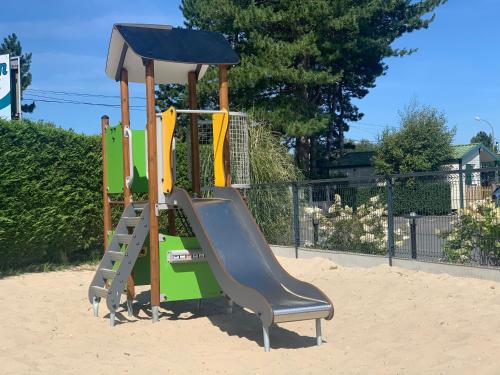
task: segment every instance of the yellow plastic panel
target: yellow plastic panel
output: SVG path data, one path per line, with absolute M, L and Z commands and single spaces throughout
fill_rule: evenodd
M 176 121 L 176 111 L 174 107 L 171 107 L 162 113 L 162 125 L 163 161 L 163 193 L 170 193 L 173 188 L 173 181 L 172 148 L 173 140 Z
M 212 120 L 213 122 L 213 133 L 214 155 L 214 164 L 215 186 L 222 187 L 226 186 L 226 176 L 223 156 L 224 152 L 224 142 L 228 132 L 229 120 L 229 115 L 227 111 L 222 112 L 213 114 Z

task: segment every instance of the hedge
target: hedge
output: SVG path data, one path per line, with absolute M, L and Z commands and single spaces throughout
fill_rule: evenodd
M 0 269 L 13 268 L 45 262 L 62 263 L 87 259 L 94 256 L 102 246 L 102 198 L 101 193 L 102 179 L 100 137 L 82 135 L 42 122 L 0 120 L 0 252 L 1 256 Z
M 394 186 L 394 215 L 401 215 L 408 214 L 412 212 L 423 215 L 446 215 L 451 213 L 451 188 L 450 183 L 444 181 L 436 182 L 427 182 L 419 181 L 413 182 L 409 181 L 405 184 L 401 183 Z
M 399 216 L 408 214 L 411 212 L 424 215 L 446 215 L 451 213 L 451 188 L 449 183 L 444 181 L 435 181 L 429 182 L 409 180 L 404 183 L 398 181 L 394 186 L 393 190 L 394 204 L 394 215 Z M 372 197 L 378 195 L 383 203 L 387 203 L 387 191 L 385 186 L 363 186 L 359 187 L 347 186 L 340 186 L 335 189 L 331 189 L 331 194 L 330 201 L 333 201 L 333 194 L 339 194 L 343 205 L 347 205 L 351 207 L 356 208 L 365 203 Z

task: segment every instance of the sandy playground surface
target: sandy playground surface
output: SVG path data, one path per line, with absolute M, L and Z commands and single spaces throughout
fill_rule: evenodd
M 290 259 L 280 258 L 280 262 L 294 275 L 319 287 L 331 297 L 335 305 L 336 315 L 332 321 L 323 322 L 324 345 L 315 347 L 314 321 L 281 324 L 271 329 L 271 353 L 263 352 L 261 326 L 254 315 L 236 307 L 232 315 L 226 315 L 222 300 L 207 302 L 199 312 L 194 302 L 167 304 L 161 309 L 161 323 L 152 325 L 147 307 L 134 306 L 137 317 L 127 320 L 126 313 L 119 316 L 124 323 L 110 329 L 105 304 L 101 303 L 101 317 L 94 319 L 87 298 L 87 288 L 93 274 L 90 270 L 76 270 L 39 274 L 29 274 L 0 280 L 0 373 L 5 374 L 212 374 L 500 374 L 500 283 L 424 273 L 383 266 L 369 269 L 337 267 L 334 263 L 323 259 Z M 138 298 L 147 301 L 148 294 L 144 292 Z

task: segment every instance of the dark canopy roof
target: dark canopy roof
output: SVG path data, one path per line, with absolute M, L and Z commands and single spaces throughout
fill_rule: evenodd
M 209 65 L 233 65 L 239 63 L 239 58 L 222 35 L 217 33 L 204 31 L 183 29 L 164 25 L 126 24 L 114 24 L 107 59 L 106 71 L 107 75 L 114 79 L 118 79 L 121 67 L 127 69 L 130 82 L 145 82 L 143 59 L 153 59 L 155 66 L 155 81 L 162 84 L 171 83 L 187 84 L 187 75 L 189 71 L 197 71 L 200 79 Z

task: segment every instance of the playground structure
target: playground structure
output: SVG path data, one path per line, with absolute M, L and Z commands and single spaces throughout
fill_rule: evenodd
M 229 112 L 228 68 L 240 61 L 223 36 L 216 33 L 181 29 L 157 25 L 116 24 L 113 28 L 108 54 L 106 74 L 121 83 L 121 127 L 110 127 L 107 116 L 102 117 L 103 185 L 105 252 L 89 288 L 89 300 L 97 317 L 100 299 L 104 298 L 110 313 L 110 325 L 114 325 L 122 294 L 126 293 L 128 314 L 133 315 L 132 304 L 135 294 L 134 285 L 150 285 L 152 321 L 158 321 L 160 301 L 197 300 L 225 296 L 231 307 L 233 302 L 256 313 L 262 322 L 265 351 L 270 350 L 269 329 L 273 323 L 315 319 L 318 345 L 322 343 L 320 318 L 333 318 L 333 305 L 327 296 L 314 286 L 293 278 L 280 266 L 237 189 L 249 185 L 246 114 Z M 189 163 L 193 195 L 175 185 L 175 145 L 174 134 L 177 121 L 180 115 L 189 115 Z M 170 108 L 160 114 L 155 113 L 155 84 L 187 84 L 189 91 L 189 110 Z M 219 110 L 197 110 L 196 84 L 206 72 L 209 65 L 217 65 L 219 74 Z M 147 126 L 145 130 L 130 130 L 128 81 L 146 83 Z M 200 174 L 200 144 L 204 149 L 211 143 L 210 161 L 213 165 L 213 185 L 210 198 L 203 198 Z M 124 210 L 116 227 L 112 229 L 110 194 L 123 194 Z M 165 210 L 168 218 L 167 235 L 159 232 L 159 218 Z M 148 201 L 133 201 L 132 193 L 148 194 Z M 176 223 L 181 223 L 188 235 L 177 235 Z M 211 116 L 211 123 L 198 119 L 203 116 Z

